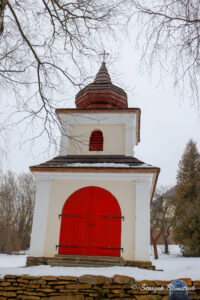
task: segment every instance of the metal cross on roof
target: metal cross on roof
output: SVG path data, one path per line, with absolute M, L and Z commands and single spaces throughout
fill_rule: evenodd
M 100 53 L 100 56 L 103 56 L 103 63 L 107 62 L 106 61 L 106 57 L 110 54 L 105 52 L 107 51 L 104 50 L 103 53 Z

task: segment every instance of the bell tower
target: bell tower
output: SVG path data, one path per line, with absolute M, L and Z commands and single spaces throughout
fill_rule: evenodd
M 123 89 L 113 84 L 107 69 L 105 62 L 103 62 L 93 82 L 78 92 L 75 98 L 76 108 L 69 108 L 57 109 L 56 113 L 61 124 L 61 138 L 59 155 L 48 161 L 30 168 L 36 177 L 37 187 L 30 252 L 33 258 L 50 257 L 54 259 L 56 265 L 56 255 L 65 255 L 66 261 L 70 255 L 81 256 L 116 257 L 120 258 L 120 264 L 133 263 L 143 261 L 149 263 L 150 229 L 150 206 L 159 172 L 159 168 L 147 164 L 134 157 L 134 149 L 140 141 L 140 108 L 128 108 L 127 94 Z M 28 260 L 30 265 L 31 256 Z
M 72 110 L 66 109 L 57 109 L 56 112 L 61 122 L 62 129 L 60 151 L 60 155 L 126 155 L 124 156 L 134 155 L 134 147 L 139 143 L 140 137 L 140 108 L 132 108 L 128 109 L 127 95 L 124 90 L 112 84 L 105 62 L 103 62 L 95 78 L 94 82 L 88 85 L 76 95 L 75 102 L 77 108 Z M 96 140 L 103 142 L 103 147 L 95 149 L 94 144 L 91 147 L 91 142 L 94 143 L 94 137 L 95 133 L 99 135 L 99 139 L 96 135 Z

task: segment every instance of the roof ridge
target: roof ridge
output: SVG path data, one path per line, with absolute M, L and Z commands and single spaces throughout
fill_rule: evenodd
M 98 83 L 102 84 L 111 83 L 112 85 L 112 82 L 110 76 L 108 72 L 108 70 L 106 66 L 106 64 L 107 63 L 103 62 L 95 78 L 94 83 Z

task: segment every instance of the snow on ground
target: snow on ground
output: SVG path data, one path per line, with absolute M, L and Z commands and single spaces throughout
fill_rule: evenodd
M 65 275 L 76 276 L 80 276 L 86 274 L 103 275 L 108 277 L 112 277 L 116 274 L 126 275 L 133 277 L 137 280 L 141 280 L 145 279 L 150 280 L 170 280 L 180 278 L 190 278 L 193 280 L 200 280 L 200 258 L 182 257 L 178 246 L 172 245 L 170 248 L 170 255 L 166 255 L 162 253 L 162 249 L 163 248 L 159 247 L 159 259 L 154 261 L 152 253 L 151 254 L 152 263 L 156 266 L 156 269 L 161 269 L 164 271 L 155 271 L 147 270 L 131 267 L 110 267 L 94 268 L 72 267 L 53 267 L 47 266 L 25 267 L 26 261 L 26 255 L 10 255 L 0 254 L 0 278 L 7 274 L 14 274 L 18 275 L 27 274 L 34 276 L 52 275 L 57 276 Z
M 26 255 L 14 255 L 0 254 L 0 275 L 3 268 L 7 269 L 8 268 L 15 268 L 25 266 L 26 262 Z

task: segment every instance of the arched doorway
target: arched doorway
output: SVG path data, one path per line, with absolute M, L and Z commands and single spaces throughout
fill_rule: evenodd
M 121 210 L 117 200 L 110 192 L 102 188 L 92 186 L 80 189 L 72 194 L 67 200 L 63 208 L 61 223 L 59 249 L 59 254 L 71 255 L 112 256 L 120 257 L 121 239 Z

